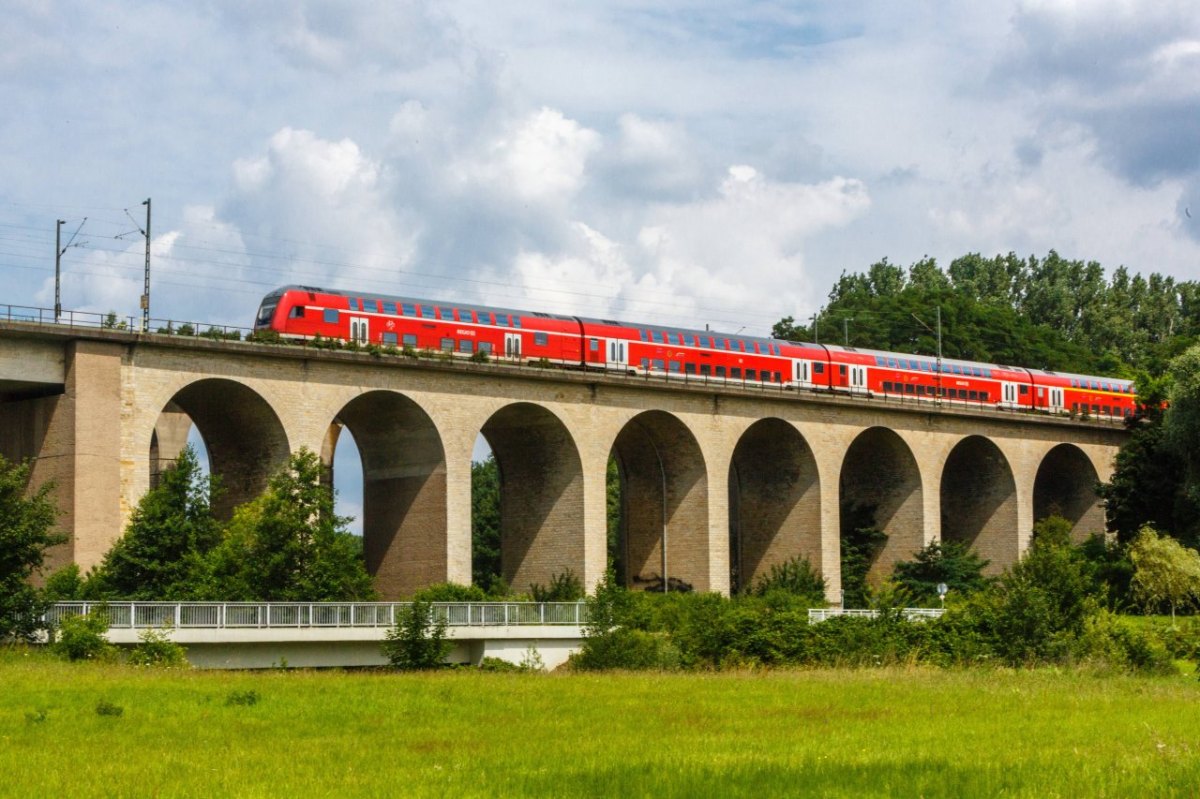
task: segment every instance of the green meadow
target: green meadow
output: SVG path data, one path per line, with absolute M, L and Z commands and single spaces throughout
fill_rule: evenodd
M 681 674 L 504 674 L 462 670 L 420 674 L 320 671 L 220 672 L 141 670 L 125 666 L 64 663 L 18 649 L 0 653 L 0 795 L 26 797 L 396 796 L 583 796 L 724 797 L 751 796 L 1194 796 L 1200 788 L 1200 684 L 1195 679 L 1104 676 L 1084 672 L 902 669 Z

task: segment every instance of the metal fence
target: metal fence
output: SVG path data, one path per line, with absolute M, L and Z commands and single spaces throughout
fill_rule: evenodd
M 398 612 L 410 606 L 407 602 L 385 603 L 285 603 L 155 602 L 65 602 L 52 605 L 44 616 L 48 627 L 57 627 L 64 616 L 98 613 L 107 617 L 110 628 L 144 629 L 165 627 L 226 629 L 271 628 L 388 627 L 395 626 Z M 503 603 L 463 603 L 431 603 L 435 616 L 451 627 L 535 625 L 580 625 L 586 622 L 586 605 L 582 602 L 540 603 L 521 602 Z
M 829 608 L 825 609 L 809 609 L 808 614 L 809 623 L 818 623 L 834 617 L 845 616 L 859 618 L 877 618 L 881 611 L 870 609 L 856 609 Z M 944 614 L 943 608 L 905 608 L 900 611 L 905 619 L 914 621 L 938 618 Z

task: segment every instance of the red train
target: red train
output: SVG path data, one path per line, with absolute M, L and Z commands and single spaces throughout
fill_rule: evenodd
M 288 285 L 269 293 L 261 303 L 254 327 L 294 339 L 334 338 L 384 346 L 439 351 L 462 359 L 480 355 L 519 362 L 541 362 L 563 367 L 658 375 L 670 379 L 768 385 L 791 389 L 828 390 L 852 394 L 1001 407 L 1112 418 L 1132 416 L 1135 408 L 1135 392 L 1131 381 L 965 361 L 829 345 L 814 344 L 475 305 Z

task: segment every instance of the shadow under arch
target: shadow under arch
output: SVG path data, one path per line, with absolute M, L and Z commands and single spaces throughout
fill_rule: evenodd
M 624 425 L 614 441 L 611 454 L 617 463 L 620 483 L 621 505 L 618 544 L 624 569 L 624 584 L 629 587 L 661 590 L 665 573 L 672 590 L 687 585 L 700 592 L 716 589 L 710 569 L 707 468 L 696 438 L 682 421 L 668 412 L 653 410 L 640 413 Z
M 1096 490 L 1099 480 L 1097 472 L 1089 457 L 1077 445 L 1062 443 L 1051 449 L 1042 459 L 1035 478 L 1033 494 L 1034 522 L 1039 521 L 1051 515 L 1061 515 L 1072 523 L 1071 540 L 1079 544 L 1093 533 L 1103 533 L 1106 528 L 1104 509 Z
M 151 479 L 152 485 L 164 466 L 173 461 L 186 442 L 189 425 L 195 425 L 208 451 L 211 474 L 217 479 L 219 488 L 212 501 L 213 514 L 220 519 L 229 519 L 235 507 L 257 497 L 264 491 L 271 476 L 286 464 L 290 451 L 285 431 L 275 411 L 261 395 L 243 384 L 224 378 L 204 378 L 191 383 L 179 390 L 163 408 L 149 442 Z
M 375 389 L 353 398 L 337 413 L 329 428 L 320 454 L 332 486 L 332 461 L 342 431 L 349 430 L 358 448 L 362 465 L 363 495 L 363 543 L 366 565 L 383 599 L 396 599 L 411 596 L 416 590 L 447 579 L 449 551 L 447 525 L 446 463 L 441 437 L 429 415 L 415 401 L 400 393 Z
M 847 450 L 839 475 L 840 534 L 843 540 L 857 529 L 872 527 L 883 532 L 888 537 L 872 559 L 868 574 L 871 580 L 877 582 L 889 576 L 896 562 L 909 559 L 924 546 L 923 488 L 917 461 L 907 443 L 896 433 L 888 428 L 872 427 L 860 433 Z
M 515 591 L 525 591 L 535 584 L 548 585 L 553 577 L 569 570 L 583 580 L 585 563 L 583 474 L 581 461 L 574 438 L 563 422 L 549 410 L 533 403 L 519 402 L 501 408 L 489 418 L 480 431 L 491 449 L 496 460 L 500 485 L 500 546 L 501 575 Z
M 990 562 L 984 571 L 989 574 L 998 574 L 1018 560 L 1020 551 L 1020 532 L 1018 528 L 1018 506 L 1015 479 L 1009 462 L 996 444 L 983 436 L 971 435 L 958 442 L 948 456 L 943 467 L 940 497 L 941 531 L 942 540 L 962 542 Z
M 822 570 L 820 482 L 815 457 L 806 440 L 794 426 L 778 418 L 766 418 L 755 422 L 743 433 L 733 453 L 729 471 L 729 504 L 731 593 L 746 592 L 774 566 L 795 557 L 806 557 L 817 572 Z

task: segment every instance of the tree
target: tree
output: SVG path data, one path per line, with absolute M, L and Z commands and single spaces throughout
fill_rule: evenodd
M 1196 604 L 1200 599 L 1200 553 L 1183 545 L 1171 538 L 1162 536 L 1153 528 L 1147 525 L 1141 530 L 1129 548 L 1129 556 L 1134 566 L 1132 585 L 1134 595 L 1143 605 L 1147 612 L 1152 612 L 1164 604 L 1169 605 L 1173 622 L 1177 608 Z
M 499 468 L 494 456 L 490 454 L 484 461 L 471 463 L 472 542 L 472 579 L 474 584 L 486 589 L 501 577 L 500 506 L 500 479 Z
M 305 448 L 292 455 L 285 467 L 271 478 L 265 495 L 237 509 L 221 544 L 213 550 L 209 563 L 209 591 L 224 599 L 258 601 L 341 601 L 373 599 L 376 595 L 364 563 L 360 545 L 346 529 L 348 519 L 334 514 L 334 494 L 321 480 L 323 466 L 316 454 Z
M 446 620 L 436 613 L 429 602 L 415 601 L 397 611 L 396 625 L 388 631 L 382 649 L 384 655 L 392 666 L 404 670 L 421 670 L 437 668 L 441 666 L 452 645 L 446 639 Z
M 36 634 L 41 607 L 38 593 L 28 581 L 42 569 L 47 548 L 65 541 L 65 537 L 51 532 L 58 513 L 49 495 L 52 485 L 44 484 L 34 491 L 29 491 L 30 468 L 28 464 L 12 464 L 0 456 L 0 640 L 12 637 L 30 639 Z
M 1200 344 L 1196 344 L 1172 361 L 1169 370 L 1171 383 L 1169 407 L 1164 417 L 1164 437 L 1169 448 L 1184 464 L 1183 494 L 1193 506 L 1200 507 L 1200 447 L 1196 446 L 1200 439 Z M 1187 531 L 1175 529 L 1175 535 L 1183 540 L 1195 542 L 1200 538 L 1200 525 L 1193 522 Z
M 917 552 L 911 561 L 901 561 L 896 564 L 892 578 L 894 582 L 911 593 L 916 600 L 926 603 L 936 602 L 939 598 L 937 586 L 943 582 L 954 595 L 967 595 L 987 587 L 990 581 L 982 574 L 989 562 L 981 558 L 964 543 L 957 541 L 935 541 Z
M 212 479 L 203 475 L 195 452 L 189 444 L 180 454 L 175 463 L 162 472 L 158 485 L 150 489 L 139 502 L 122 537 L 111 548 L 96 571 L 88 580 L 87 593 L 92 596 L 116 599 L 177 601 L 197 598 L 204 557 L 221 541 L 221 529 L 211 512 Z

